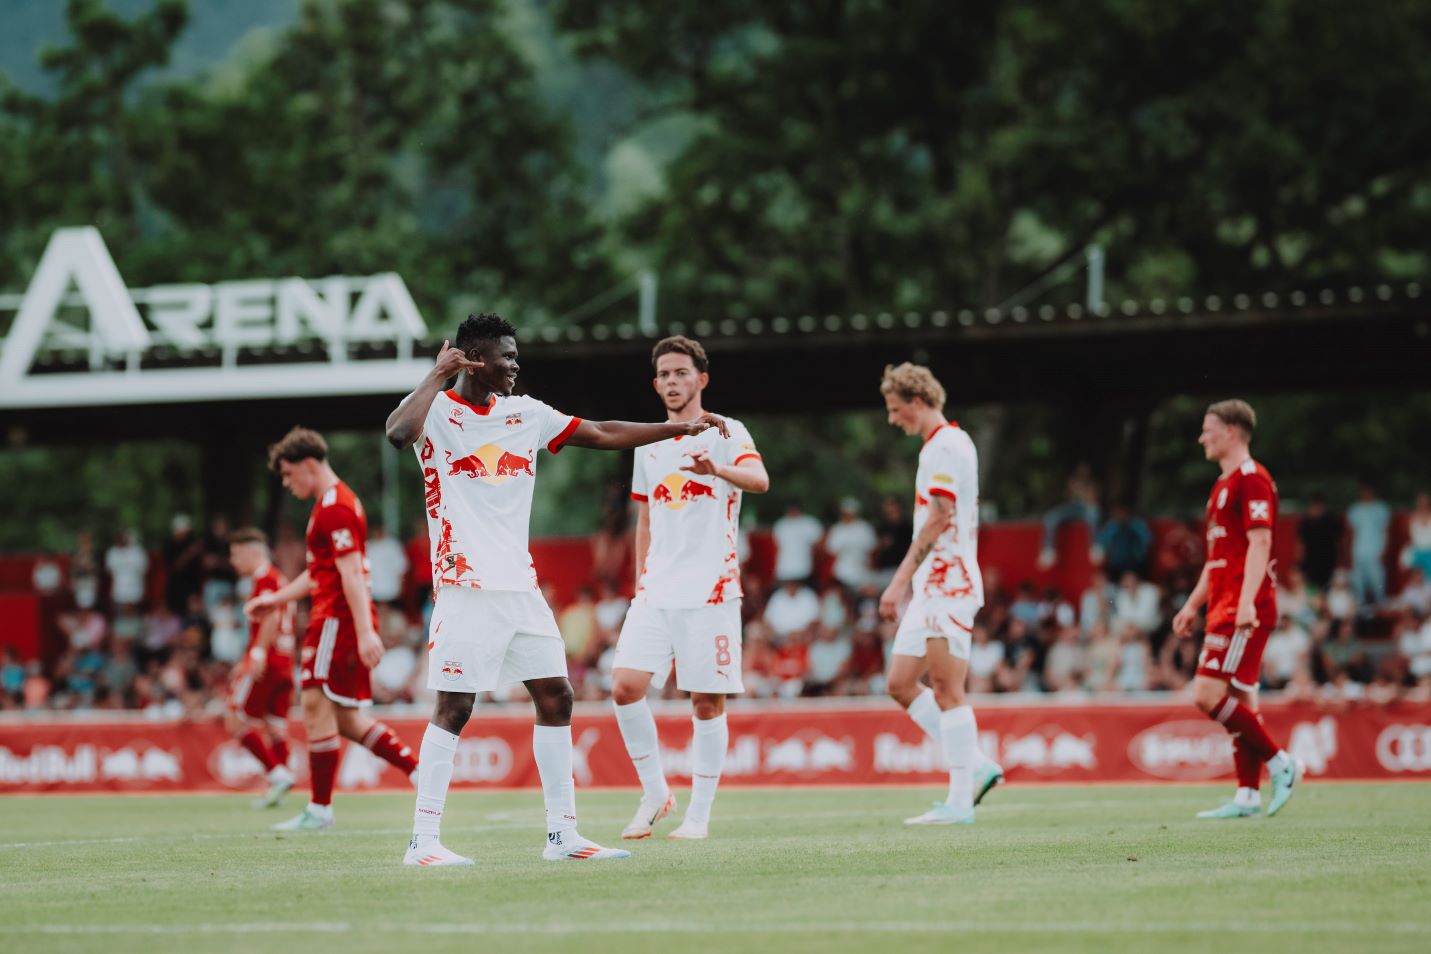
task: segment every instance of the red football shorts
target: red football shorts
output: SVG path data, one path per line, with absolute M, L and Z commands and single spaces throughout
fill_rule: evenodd
M 334 702 L 349 707 L 365 706 L 371 704 L 370 671 L 359 658 L 356 646 L 356 633 L 351 617 L 315 618 L 310 620 L 303 642 L 301 676 L 303 689 L 318 687 Z
M 1270 633 L 1270 627 L 1260 625 L 1238 630 L 1227 636 L 1210 632 L 1205 635 L 1196 674 L 1225 680 L 1237 688 L 1251 692 L 1259 686 L 1262 656 Z
M 247 672 L 240 672 L 233 681 L 230 692 L 229 705 L 234 712 L 252 721 L 267 721 L 276 720 L 286 722 L 293 696 L 293 681 L 290 670 L 276 671 L 269 668 L 257 679 Z

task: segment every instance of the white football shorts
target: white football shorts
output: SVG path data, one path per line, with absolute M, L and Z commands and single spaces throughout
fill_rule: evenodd
M 926 654 L 926 640 L 933 638 L 947 639 L 950 655 L 967 660 L 970 654 L 972 628 L 976 615 L 982 604 L 979 599 L 968 597 L 933 597 L 917 594 L 911 601 L 902 618 L 894 640 L 892 653 L 923 658 Z
M 662 609 L 639 601 L 631 605 L 618 640 L 613 666 L 652 673 L 656 687 L 664 686 L 674 658 L 677 689 L 688 692 L 719 694 L 743 693 L 741 645 L 741 605 L 739 599 L 718 604 L 691 608 Z
M 431 621 L 428 658 L 428 686 L 431 690 L 469 693 L 493 691 L 503 686 L 538 678 L 567 677 L 566 649 L 554 616 L 540 592 L 490 591 L 458 586 L 446 586 L 438 589 Z

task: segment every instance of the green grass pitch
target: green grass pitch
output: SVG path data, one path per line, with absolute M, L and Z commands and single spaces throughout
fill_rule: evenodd
M 445 844 L 478 860 L 476 868 L 428 870 L 401 867 L 413 804 L 409 795 L 339 796 L 335 831 L 280 837 L 265 826 L 289 814 L 252 812 L 245 797 L 14 797 L 0 800 L 0 950 L 11 952 L 342 951 L 676 951 L 683 948 L 795 952 L 908 951 L 1426 951 L 1431 937 L 1431 785 L 1319 785 L 1311 783 L 1275 819 L 1199 823 L 1191 815 L 1226 796 L 1226 786 L 1001 787 L 988 798 L 975 827 L 908 829 L 900 820 L 925 808 L 935 791 L 889 789 L 722 791 L 709 842 L 665 841 L 673 822 L 663 821 L 654 839 L 629 844 L 634 858 L 620 862 L 546 863 L 539 858 L 544 837 L 538 793 L 454 794 L 448 804 Z M 635 804 L 632 792 L 589 792 L 578 795 L 584 835 L 614 845 Z

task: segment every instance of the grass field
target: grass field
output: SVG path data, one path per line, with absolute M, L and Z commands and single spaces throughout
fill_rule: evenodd
M 633 859 L 606 863 L 543 863 L 540 801 L 537 793 L 455 794 L 449 801 L 444 842 L 477 858 L 476 868 L 427 870 L 400 867 L 413 805 L 409 795 L 341 796 L 337 830 L 279 837 L 264 827 L 284 815 L 255 813 L 241 797 L 11 798 L 0 800 L 0 951 L 170 951 L 340 950 L 346 954 L 411 950 L 672 951 L 679 947 L 824 952 L 870 950 L 884 943 L 892 954 L 910 951 L 1190 951 L 1258 949 L 1313 951 L 1426 951 L 1431 942 L 1431 785 L 1312 785 L 1276 818 L 1210 824 L 1190 817 L 1226 794 L 1222 786 L 1006 787 L 991 794 L 974 828 L 906 829 L 899 820 L 924 808 L 933 792 L 888 789 L 723 791 L 711 842 L 632 842 Z M 632 793 L 598 792 L 580 795 L 583 834 L 613 844 L 634 805 Z

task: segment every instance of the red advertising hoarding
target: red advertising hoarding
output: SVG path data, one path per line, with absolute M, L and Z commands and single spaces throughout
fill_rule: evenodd
M 1230 740 L 1219 724 L 1200 717 L 1188 704 L 985 705 L 979 712 L 981 746 L 1004 765 L 1010 783 L 1200 781 L 1231 777 Z M 0 721 L 0 793 L 69 792 L 243 792 L 261 787 L 259 764 L 215 723 L 74 720 L 60 722 Z M 914 724 L 893 706 L 733 708 L 723 785 L 795 785 L 936 784 L 941 778 L 939 754 Z M 1265 704 L 1267 726 L 1306 765 L 1309 779 L 1431 779 L 1431 704 L 1398 704 L 1329 711 L 1308 703 Z M 536 787 L 539 781 L 531 752 L 531 720 L 526 708 L 479 712 L 464 731 L 457 753 L 453 784 L 457 788 Z M 636 780 L 610 709 L 597 707 L 579 712 L 574 720 L 575 772 L 579 786 L 635 786 Z M 359 746 L 346 745 L 337 779 L 340 790 L 402 789 L 408 781 Z M 689 779 L 691 722 L 678 708 L 658 715 L 667 772 L 676 781 Z M 415 748 L 426 722 L 419 717 L 388 717 L 389 724 Z M 306 775 L 302 741 L 294 745 L 294 769 Z

